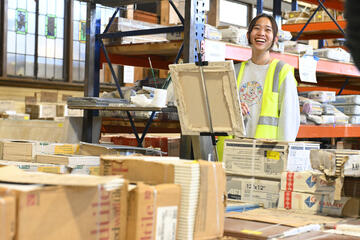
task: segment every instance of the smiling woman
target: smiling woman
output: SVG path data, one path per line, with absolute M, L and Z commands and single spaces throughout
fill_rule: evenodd
M 250 22 L 247 34 L 248 41 L 252 50 L 252 55 L 250 60 L 235 65 L 237 80 L 237 88 L 239 93 L 241 104 L 241 110 L 244 118 L 246 137 L 291 141 L 295 141 L 300 123 L 300 113 L 297 89 L 297 83 L 294 76 L 294 68 L 291 66 L 277 59 L 271 59 L 270 50 L 277 40 L 277 36 L 278 28 L 273 17 L 266 14 L 261 14 L 256 17 Z M 224 141 L 226 137 L 219 137 L 217 145 L 218 153 L 222 156 Z
M 270 50 L 277 40 L 277 36 L 278 28 L 273 17 L 266 14 L 261 14 L 256 17 L 250 22 L 247 35 L 249 43 L 252 49 L 252 56 L 249 60 L 237 65 L 237 85 L 241 101 L 242 113 L 245 116 L 246 136 L 250 137 L 272 139 L 294 141 L 298 131 L 300 119 L 300 115 L 297 91 L 296 87 L 297 83 L 294 77 L 294 69 L 289 65 L 276 59 L 272 59 L 270 55 Z

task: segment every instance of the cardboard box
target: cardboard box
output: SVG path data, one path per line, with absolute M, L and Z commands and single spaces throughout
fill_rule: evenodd
M 9 182 L 0 184 L 0 188 L 12 191 L 16 194 L 18 204 L 17 221 L 17 228 L 16 235 L 17 239 L 58 240 L 68 239 L 77 240 L 90 239 L 88 240 L 105 239 L 114 240 L 125 239 L 126 235 L 127 195 L 127 181 L 116 176 L 110 177 L 80 176 L 70 175 L 61 175 L 41 173 L 28 173 L 20 170 L 15 167 L 0 167 L 0 181 Z
M 51 173 L 62 174 L 69 173 L 70 169 L 64 165 L 46 164 L 39 163 L 23 162 L 12 161 L 0 160 L 0 165 L 7 166 L 16 166 L 20 169 L 24 171 L 31 172 L 42 172 Z
M 307 171 L 303 172 L 283 172 L 281 178 L 281 190 L 286 191 L 291 191 L 309 193 L 333 193 L 335 190 L 335 184 L 334 182 L 330 184 L 326 180 L 325 175 L 317 172 L 311 171 Z
M 42 92 L 37 92 L 35 93 L 35 97 L 37 101 L 37 103 L 57 103 L 58 99 L 58 93 L 56 92 L 40 91 Z
M 356 171 L 358 161 L 356 155 L 360 155 L 360 150 L 338 149 L 325 149 L 323 150 L 312 150 L 310 154 L 312 168 L 320 171 L 324 173 L 328 176 L 333 176 L 337 177 L 342 175 L 343 168 L 346 168 L 348 174 L 354 174 Z M 349 158 L 351 158 L 350 163 L 346 164 Z M 355 171 L 352 170 L 353 166 Z M 346 167 L 343 166 L 345 163 Z M 353 162 L 355 164 L 352 166 Z
M 0 113 L 3 113 L 10 110 L 13 111 L 15 111 L 15 102 L 13 101 L 4 100 L 0 100 Z
M 65 104 L 59 104 L 57 105 L 56 106 L 56 116 L 59 117 L 79 116 L 83 116 L 83 110 L 81 109 L 69 109 L 67 105 Z
M 316 213 L 335 216 L 352 217 L 360 217 L 360 199 L 356 198 L 343 197 L 339 200 L 332 201 L 331 196 L 327 195 L 294 192 L 281 190 L 280 193 L 279 208 L 291 209 L 304 211 L 310 213 Z
M 277 179 L 281 179 L 281 172 L 289 170 L 290 171 L 305 171 L 311 169 L 310 158 L 310 149 L 319 149 L 319 144 L 311 142 L 284 142 L 267 140 L 251 139 L 233 139 L 231 140 L 225 140 L 224 147 L 223 160 L 225 163 L 227 173 L 249 176 L 270 178 Z
M 56 118 L 56 104 L 46 104 L 42 103 L 44 104 L 28 105 L 26 105 L 25 108 L 25 113 L 30 114 L 30 119 L 39 119 Z
M 72 155 L 76 153 L 77 152 L 79 148 L 79 144 L 75 144 L 59 143 L 41 142 L 37 142 L 36 149 L 36 154 L 68 154 Z
M 220 237 L 223 235 L 223 231 L 224 225 L 223 221 L 225 208 L 224 197 L 226 193 L 225 184 L 225 174 L 221 163 L 215 163 L 203 161 L 199 161 L 200 167 L 200 184 L 199 195 L 196 213 L 194 236 L 197 239 L 206 239 Z M 141 181 L 147 184 L 175 183 L 175 168 L 171 161 L 179 161 L 179 159 L 174 157 L 136 157 L 114 156 L 101 156 L 101 162 L 100 171 L 101 175 L 122 175 L 131 182 Z M 195 199 L 191 201 L 197 201 Z M 194 162 L 189 162 L 189 164 Z
M 100 156 L 101 155 L 128 155 L 140 153 L 146 155 L 152 154 L 155 155 L 161 155 L 161 151 L 155 149 L 143 148 L 128 146 L 122 146 L 111 144 L 95 144 L 80 142 L 80 145 L 78 153 L 80 155 Z
M 200 167 L 200 182 L 199 197 L 195 222 L 194 237 L 196 240 L 203 239 L 214 239 L 222 237 L 224 230 L 224 214 L 226 207 L 225 208 L 226 190 L 226 183 L 225 172 L 222 164 L 204 161 L 199 161 Z
M 38 154 L 40 155 L 36 155 L 36 162 L 38 163 L 59 164 L 70 166 L 84 165 L 88 165 L 99 166 L 100 164 L 100 158 L 97 156 L 91 156 L 71 155 L 65 155 L 45 154 Z
M 178 216 L 178 211 L 180 204 L 180 186 L 173 184 L 164 184 L 153 186 L 147 185 L 139 182 L 136 187 L 129 191 L 127 226 L 127 230 L 126 239 L 130 240 L 153 239 L 175 240 L 176 236 Z
M 16 228 L 16 200 L 15 195 L 9 192 L 4 191 L 0 189 L 0 215 L 1 213 L 0 222 L 0 240 L 9 240 L 14 239 Z
M 266 208 L 276 208 L 278 203 L 279 198 L 280 182 L 275 180 L 275 181 L 266 180 L 246 177 L 236 176 L 227 176 L 227 193 L 228 199 L 241 200 L 239 201 L 257 203 L 262 205 Z
M 71 166 L 71 174 L 80 174 L 91 175 L 100 176 L 100 166 L 82 165 L 77 165 L 75 166 Z
M 345 177 L 344 181 L 343 190 L 345 196 L 349 197 L 353 197 L 360 198 L 360 180 L 359 178 L 349 177 Z
M 32 141 L 28 141 L 4 140 L 2 144 L 3 148 L 3 156 L 2 156 L 4 160 L 15 161 L 29 162 L 33 162 L 35 161 L 36 149 L 36 142 Z
M 360 155 L 350 155 L 344 165 L 344 174 L 345 176 L 360 177 Z

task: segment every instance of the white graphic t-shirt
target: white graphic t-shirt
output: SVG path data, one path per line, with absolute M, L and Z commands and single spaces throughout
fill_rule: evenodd
M 262 102 L 263 89 L 266 76 L 270 64 L 264 65 L 256 65 L 250 59 L 245 68 L 239 90 L 240 100 L 241 102 L 245 102 L 248 106 L 250 111 L 244 118 L 246 133 L 246 137 L 254 137 L 260 114 Z M 279 124 L 278 140 L 295 141 L 300 123 L 300 112 L 295 78 L 290 72 L 280 87 L 279 98 L 279 107 L 280 111 Z M 236 73 L 236 77 L 238 77 L 238 70 Z M 239 66 L 234 68 L 239 70 Z

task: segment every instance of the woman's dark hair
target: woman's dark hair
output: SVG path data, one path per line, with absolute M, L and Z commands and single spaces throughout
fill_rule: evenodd
M 256 16 L 256 17 L 252 19 L 249 25 L 247 35 L 248 41 L 250 45 L 252 44 L 250 40 L 250 35 L 255 25 L 260 18 L 265 17 L 269 19 L 271 23 L 272 27 L 273 35 L 273 39 L 272 44 L 270 48 L 270 50 L 273 46 L 278 33 L 278 27 L 274 18 L 273 17 L 273 16 L 263 13 Z

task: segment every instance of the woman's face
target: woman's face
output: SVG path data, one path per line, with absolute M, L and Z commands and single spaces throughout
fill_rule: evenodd
M 259 51 L 266 51 L 270 50 L 274 37 L 273 32 L 271 21 L 266 17 L 262 17 L 257 20 L 257 21 L 251 33 L 250 34 L 250 38 L 251 46 L 254 50 Z

